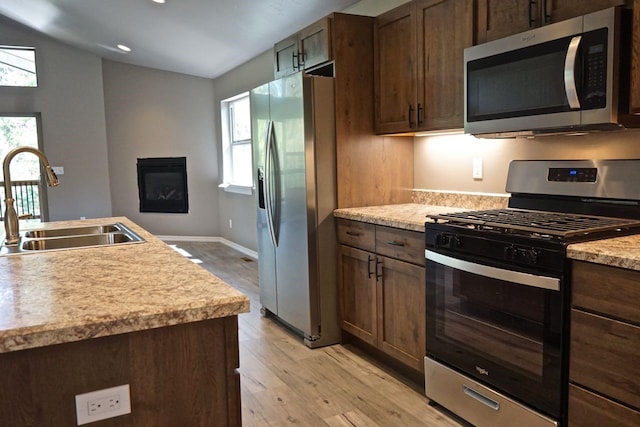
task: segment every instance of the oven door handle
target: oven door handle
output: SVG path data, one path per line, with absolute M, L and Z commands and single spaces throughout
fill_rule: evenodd
M 429 260 L 445 266 L 471 273 L 487 277 L 523 285 L 557 291 L 560 291 L 560 279 L 556 278 L 502 269 L 490 266 L 478 264 L 436 253 L 427 249 L 425 252 L 425 258 Z

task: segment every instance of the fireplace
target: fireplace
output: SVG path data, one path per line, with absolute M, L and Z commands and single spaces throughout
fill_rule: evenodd
M 138 158 L 137 163 L 138 183 L 140 206 L 140 212 L 184 213 L 188 213 L 188 198 L 186 164 L 186 157 L 177 157 L 175 158 Z

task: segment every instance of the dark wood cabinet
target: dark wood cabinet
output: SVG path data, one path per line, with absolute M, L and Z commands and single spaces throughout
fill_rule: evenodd
M 478 0 L 477 39 L 478 44 L 526 31 L 530 29 L 579 16 L 614 6 L 628 4 L 630 0 Z
M 375 130 L 377 134 L 410 132 L 457 128 L 463 126 L 463 49 L 473 44 L 473 23 L 474 15 L 473 0 L 414 0 L 377 17 L 375 23 L 374 40 L 375 66 Z
M 331 18 L 327 17 L 320 20 L 279 42 L 274 45 L 274 75 L 276 79 L 302 70 L 307 70 L 332 59 L 331 32 Z
M 417 10 L 417 58 L 418 94 L 416 115 L 418 130 L 436 130 L 462 128 L 464 123 L 464 49 L 473 45 L 474 37 L 473 25 L 474 15 L 474 2 L 470 0 L 418 0 L 416 4 Z
M 632 41 L 630 92 L 630 113 L 635 114 L 640 114 L 640 0 L 634 0 L 633 7 L 633 18 Z
M 569 426 L 605 425 L 610 426 L 628 426 L 640 424 L 640 387 L 640 326 L 640 311 L 637 306 L 640 299 L 640 272 L 574 260 L 572 272 L 572 294 L 570 362 Z
M 423 371 L 423 360 L 426 350 L 425 272 L 423 262 L 424 245 L 421 233 L 347 220 L 338 218 L 339 262 L 340 307 L 342 330 L 375 347 L 399 362 L 417 371 Z
M 378 134 L 402 132 L 416 128 L 417 102 L 417 81 L 415 4 L 410 2 L 381 15 L 376 18 L 374 34 L 375 112 L 375 130 Z
M 106 427 L 165 426 L 226 426 L 233 427 L 242 425 L 241 413 L 237 315 L 228 317 L 194 322 L 11 352 L 0 354 L 0 425 L 5 426 L 76 426 L 75 395 L 126 384 L 130 385 L 131 413 L 94 424 Z

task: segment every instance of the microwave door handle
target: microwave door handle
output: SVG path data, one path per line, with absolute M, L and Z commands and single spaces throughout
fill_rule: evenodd
M 557 278 L 536 275 L 512 270 L 508 270 L 470 262 L 460 259 L 447 256 L 427 249 L 425 252 L 426 259 L 451 268 L 486 277 L 533 287 L 557 291 L 560 291 L 560 280 Z
M 580 109 L 580 103 L 576 87 L 575 71 L 577 54 L 581 42 L 582 36 L 576 36 L 571 39 L 565 58 L 564 77 L 565 88 L 566 94 L 570 108 L 575 109 Z

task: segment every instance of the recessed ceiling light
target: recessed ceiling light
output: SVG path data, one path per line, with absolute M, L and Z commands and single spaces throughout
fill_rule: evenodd
M 129 52 L 132 50 L 127 46 L 122 44 L 118 44 L 117 47 L 121 50 L 125 52 Z
M 165 0 L 151 0 L 156 3 L 163 4 L 165 3 Z

